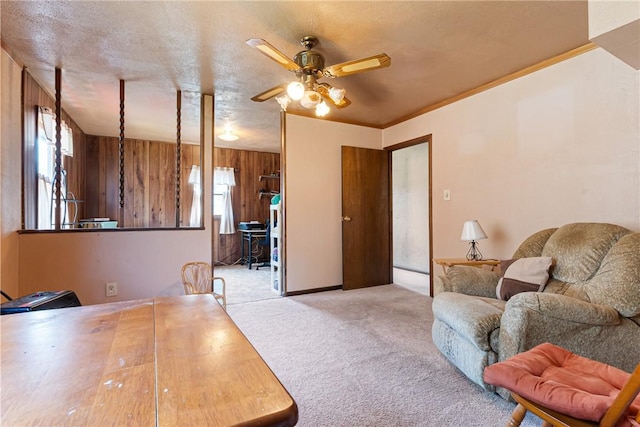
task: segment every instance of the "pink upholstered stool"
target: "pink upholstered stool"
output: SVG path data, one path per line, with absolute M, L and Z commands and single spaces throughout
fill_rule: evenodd
M 628 373 L 606 364 L 576 355 L 560 347 L 548 343 L 544 343 L 501 362 L 488 366 L 484 371 L 484 380 L 488 383 L 508 389 L 518 404 L 506 426 L 519 426 L 527 411 L 531 411 L 544 420 L 543 426 L 640 426 L 640 363 L 632 374 Z

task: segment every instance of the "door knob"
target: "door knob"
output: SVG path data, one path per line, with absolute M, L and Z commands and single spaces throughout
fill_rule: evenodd
M 343 219 L 344 222 L 348 222 L 352 220 L 351 219 L 349 216 L 344 216 Z

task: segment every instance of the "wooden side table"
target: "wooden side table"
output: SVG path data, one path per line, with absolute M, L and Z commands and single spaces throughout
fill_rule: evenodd
M 495 259 L 473 260 L 469 260 L 465 258 L 438 258 L 433 260 L 435 262 L 443 267 L 443 270 L 446 275 L 449 268 L 455 265 L 463 265 L 477 267 L 481 267 L 486 265 L 490 266 L 492 270 L 500 264 L 500 261 Z

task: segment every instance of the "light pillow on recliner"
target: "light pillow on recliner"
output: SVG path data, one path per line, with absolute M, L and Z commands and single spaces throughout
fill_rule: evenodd
M 530 257 L 507 261 L 508 265 L 503 272 L 503 276 L 499 279 L 496 291 L 496 297 L 506 301 L 514 295 L 521 292 L 542 292 L 549 278 L 549 270 L 552 264 L 552 257 Z

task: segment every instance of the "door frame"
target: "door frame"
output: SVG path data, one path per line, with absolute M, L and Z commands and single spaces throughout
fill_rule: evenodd
M 389 161 L 389 191 L 390 233 L 393 234 L 393 194 L 392 169 L 393 165 L 392 158 L 392 152 L 401 149 L 424 143 L 428 143 L 428 220 L 429 240 L 428 244 L 429 250 L 429 294 L 433 296 L 433 232 L 433 214 L 432 181 L 432 133 L 415 138 L 385 147 L 384 150 L 388 151 Z M 390 268 L 393 273 L 393 236 L 391 236 L 390 243 L 391 247 L 390 256 Z

